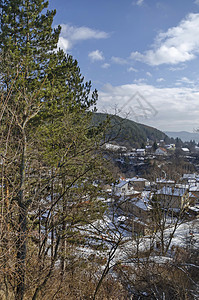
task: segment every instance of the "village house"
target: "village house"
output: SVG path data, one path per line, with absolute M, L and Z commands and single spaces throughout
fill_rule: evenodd
M 193 195 L 194 195 L 195 198 L 194 205 L 199 205 L 199 184 L 192 186 L 189 188 L 190 193 Z
M 181 182 L 185 184 L 189 184 L 191 186 L 192 184 L 192 186 L 197 184 L 198 180 L 199 180 L 198 175 L 197 175 L 194 173 L 190 174 L 183 174 L 182 179 L 181 177 Z
M 144 235 L 149 232 L 150 227 L 151 215 L 151 208 L 149 204 L 149 200 L 145 197 L 141 197 L 141 195 L 132 199 L 126 199 L 126 201 L 121 202 L 120 206 L 123 211 L 129 214 L 130 212 L 131 216 L 132 228 L 132 232 L 134 232 L 134 234 Z
M 137 149 L 136 152 L 137 156 L 145 156 L 146 152 L 146 150 L 144 149 Z
M 152 148 L 153 150 L 152 145 L 146 145 L 146 147 L 145 148 L 147 153 L 152 153 Z
M 190 206 L 188 210 L 189 215 L 192 219 L 193 218 L 199 217 L 199 205 L 195 206 Z
M 164 187 L 174 187 L 175 185 L 175 181 L 173 180 L 161 179 L 157 179 L 156 182 L 157 188 L 158 190 L 163 188 Z
M 181 147 L 182 153 L 186 155 L 190 153 L 190 150 L 187 148 L 182 148 Z
M 135 190 L 139 191 L 143 191 L 146 187 L 150 186 L 150 182 L 147 179 L 138 177 L 137 175 L 136 177 L 135 177 L 128 179 L 129 185 L 130 186 L 132 186 Z
M 195 152 L 199 152 L 199 147 L 197 146 L 195 146 Z
M 165 148 L 160 147 L 156 149 L 155 154 L 158 155 L 166 156 L 167 154 L 167 152 Z
M 175 151 L 176 149 L 176 148 L 175 144 L 168 144 L 170 145 L 165 145 L 165 148 L 170 151 Z
M 132 214 L 140 220 L 144 221 L 145 222 L 149 221 L 149 208 L 148 199 L 136 197 L 137 198 L 132 199 L 127 203 L 128 209 Z
M 164 209 L 179 209 L 177 210 L 183 209 L 187 207 L 193 202 L 195 198 L 193 194 L 190 191 L 189 193 L 189 189 L 185 188 L 167 187 L 163 187 L 163 188 L 157 191 L 157 196 L 159 201 Z
M 136 196 L 140 196 L 141 194 L 141 192 L 140 191 L 136 191 L 132 185 L 130 184 L 128 179 L 124 180 L 120 180 L 120 182 L 114 185 L 113 184 L 112 191 L 112 195 L 118 199 L 122 196 L 123 198 L 126 197 L 131 197 L 131 198 Z
M 113 194 L 116 195 L 120 196 L 121 195 L 127 194 L 127 193 L 129 190 L 128 181 L 122 180 L 120 180 L 120 182 L 114 185 L 113 188 Z

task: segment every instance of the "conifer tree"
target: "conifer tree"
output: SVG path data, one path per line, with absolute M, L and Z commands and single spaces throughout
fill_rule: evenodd
M 16 157 L 18 166 L 15 170 L 17 174 L 16 182 L 17 186 L 15 194 L 18 210 L 18 231 L 16 243 L 17 254 L 16 275 L 17 282 L 16 299 L 23 299 L 25 284 L 25 268 L 27 248 L 27 209 L 26 172 L 28 157 L 28 145 L 29 141 L 28 134 L 28 128 L 31 119 L 37 115 L 40 109 L 42 97 L 42 85 L 45 79 L 51 52 L 56 46 L 58 40 L 60 29 L 52 30 L 52 22 L 55 11 L 49 11 L 45 14 L 42 14 L 42 10 L 48 6 L 48 2 L 41 0 L 30 0 L 20 1 L 2 0 L 0 4 L 1 9 L 0 30 L 1 73 L 1 83 L 2 93 L 5 99 L 9 100 L 8 104 L 4 107 L 6 112 L 2 119 L 4 125 L 7 119 L 11 118 L 13 123 L 11 127 L 7 124 L 12 135 L 18 138 L 17 142 L 13 141 L 12 148 L 18 148 Z
M 93 187 L 93 180 L 103 178 L 103 170 L 97 152 L 102 137 L 99 128 L 90 128 L 91 110 L 95 105 L 97 98 L 96 90 L 90 98 L 91 82 L 85 83 L 77 63 L 71 56 L 66 56 L 62 50 L 55 51 L 61 27 L 52 30 L 52 24 L 55 11 L 47 11 L 48 1 L 40 0 L 1 0 L 0 5 L 1 10 L 0 25 L 0 60 L 1 108 L 1 151 L 2 155 L 1 174 L 2 205 L 9 203 L 6 207 L 12 207 L 12 212 L 6 211 L 5 215 L 10 217 L 10 229 L 16 238 L 16 243 L 12 250 L 16 252 L 15 270 L 11 270 L 16 279 L 15 298 L 23 300 L 27 278 L 27 256 L 30 251 L 30 229 L 39 226 L 38 267 L 38 273 L 42 277 L 35 281 L 33 299 L 36 299 L 50 277 L 55 265 L 56 259 L 60 258 L 63 272 L 66 258 L 66 240 L 77 234 L 76 225 L 81 225 L 99 216 L 103 211 L 96 199 L 101 187 Z M 41 224 L 43 215 L 47 215 L 45 223 Z M 51 262 L 48 260 L 50 246 L 51 248 Z M 48 238 L 51 232 L 51 245 L 49 245 Z

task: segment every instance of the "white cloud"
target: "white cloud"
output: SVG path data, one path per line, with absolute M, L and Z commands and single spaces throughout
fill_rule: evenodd
M 65 51 L 66 51 L 71 48 L 71 46 L 70 41 L 65 38 L 64 39 L 61 35 L 59 38 L 58 45 L 58 50 L 60 48 Z
M 193 2 L 197 5 L 199 5 L 199 0 L 195 0 L 197 1 Z
M 130 58 L 138 61 L 142 61 L 144 59 L 144 55 L 142 54 L 137 51 L 133 52 L 132 52 L 130 56 Z
M 182 78 L 177 80 L 177 83 L 182 84 L 189 84 L 194 85 L 195 83 L 195 81 L 191 80 L 190 79 L 186 77 L 182 77 Z
M 180 80 L 180 81 L 188 83 L 192 82 L 193 84 L 193 81 L 191 81 L 186 77 L 182 77 Z
M 134 83 L 138 84 L 142 84 L 146 81 L 148 81 L 144 78 L 138 78 L 140 79 L 136 79 L 135 78 Z
M 150 77 L 152 77 L 152 74 L 150 72 L 146 72 L 146 75 Z
M 162 82 L 166 80 L 163 78 L 159 78 L 155 81 L 160 82 Z
M 132 4 L 134 4 L 140 6 L 142 6 L 144 4 L 144 0 L 137 0 L 137 1 Z
M 115 113 L 115 108 L 117 107 L 119 115 L 123 117 L 127 116 L 128 118 L 157 128 L 161 130 L 165 130 L 177 131 L 186 130 L 191 131 L 195 128 L 199 128 L 199 104 L 198 100 L 199 96 L 199 88 L 181 87 L 161 88 L 146 84 L 145 83 L 139 84 L 133 83 L 135 84 L 130 84 L 118 86 L 114 86 L 107 84 L 102 91 L 99 92 L 99 98 L 98 105 L 99 111 L 111 113 Z
M 163 64 L 173 64 L 173 65 L 184 62 L 194 59 L 199 52 L 199 39 L 195 38 L 199 35 L 199 14 L 190 13 L 184 20 L 183 19 L 177 27 L 170 28 L 167 32 L 159 34 L 156 39 L 152 49 L 148 50 L 144 54 L 137 52 L 132 52 L 130 58 L 139 61 L 155 66 Z
M 124 65 L 128 63 L 127 60 L 126 60 L 122 58 L 113 56 L 114 57 L 111 57 L 112 62 L 116 63 L 117 64 Z
M 183 66 L 177 67 L 170 67 L 169 70 L 172 71 L 180 71 L 185 69 L 186 67 L 184 64 Z
M 66 51 L 72 48 L 72 46 L 78 42 L 87 40 L 92 39 L 101 39 L 108 38 L 109 36 L 109 34 L 103 31 L 95 30 L 91 28 L 83 26 L 81 27 L 71 26 L 67 24 L 61 24 L 62 30 L 61 29 L 61 34 L 58 43 L 58 48 L 61 48 Z
M 104 63 L 102 66 L 102 68 L 106 69 L 110 67 L 110 64 L 108 63 Z
M 98 50 L 97 50 L 90 52 L 88 55 L 88 56 L 91 60 L 93 62 L 97 61 L 101 61 L 104 60 L 103 52 Z
M 138 72 L 138 70 L 132 67 L 130 67 L 126 70 L 129 72 Z

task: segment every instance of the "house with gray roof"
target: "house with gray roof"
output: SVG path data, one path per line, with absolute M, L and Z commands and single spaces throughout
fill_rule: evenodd
M 162 189 L 158 190 L 156 195 L 157 195 L 158 200 L 161 204 L 162 208 L 167 209 L 183 209 L 187 207 L 193 202 L 196 197 L 190 192 L 189 193 L 189 189 L 185 188 L 169 187 L 163 187 Z

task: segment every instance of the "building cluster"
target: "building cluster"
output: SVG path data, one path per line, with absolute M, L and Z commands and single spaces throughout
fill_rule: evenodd
M 154 216 L 157 217 L 157 213 L 162 216 L 166 215 L 171 222 L 175 222 L 177 218 L 194 218 L 199 217 L 199 175 L 195 174 L 184 174 L 178 183 L 173 180 L 161 179 L 157 179 L 156 182 L 151 182 L 147 179 L 136 176 L 132 178 L 126 178 L 128 179 L 121 178 L 112 187 L 111 197 L 120 209 L 122 214 L 127 217 L 120 220 L 127 220 L 131 222 L 135 233 L 140 233 L 145 234 L 150 230 L 154 230 L 156 224 L 154 224 L 155 220 Z
M 199 147 L 195 145 L 192 149 L 191 149 L 186 146 L 177 146 L 174 144 L 167 144 L 162 140 L 161 140 L 157 142 L 147 141 L 146 146 L 143 148 L 135 148 L 127 149 L 127 147 L 119 145 L 108 143 L 104 144 L 104 149 L 109 150 L 115 152 L 119 152 L 124 154 L 128 156 L 143 156 L 152 154 L 158 156 L 167 156 L 174 153 L 177 149 L 179 151 L 181 155 L 189 155 L 192 153 L 198 153 L 199 151 Z

